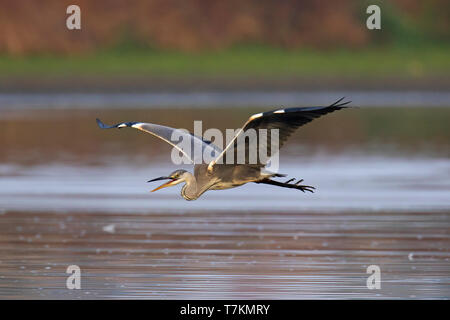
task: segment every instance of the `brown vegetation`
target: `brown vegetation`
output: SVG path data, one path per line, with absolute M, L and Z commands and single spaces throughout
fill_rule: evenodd
M 365 26 L 363 18 L 365 14 L 363 5 L 360 1 L 290 0 L 188 0 L 107 0 L 103 1 L 81 0 L 56 0 L 20 1 L 0 0 L 0 52 L 15 54 L 57 52 L 61 53 L 90 51 L 95 49 L 113 46 L 125 39 L 141 44 L 158 48 L 194 51 L 205 49 L 219 49 L 242 43 L 257 43 L 287 48 L 298 48 L 304 46 L 313 46 L 322 48 L 339 46 L 358 47 L 368 43 L 370 35 Z M 428 15 L 446 11 L 441 8 L 448 6 L 445 1 L 435 0 L 425 6 L 422 1 L 408 0 L 397 0 L 396 3 L 413 16 Z M 66 9 L 69 4 L 79 4 L 82 12 L 82 31 L 70 31 L 65 27 Z M 441 30 L 448 30 L 448 19 L 441 19 Z

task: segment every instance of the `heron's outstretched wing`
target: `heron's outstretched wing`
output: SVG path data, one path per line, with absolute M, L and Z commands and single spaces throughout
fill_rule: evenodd
M 204 140 L 190 133 L 186 130 L 173 128 L 150 123 L 136 122 L 124 122 L 109 126 L 105 124 L 98 119 L 96 119 L 98 126 L 103 129 L 131 127 L 151 134 L 159 138 L 173 146 L 175 148 L 186 158 L 192 163 L 197 164 L 203 163 L 203 155 L 205 154 L 217 156 L 222 150 L 218 147 L 209 141 Z
M 214 165 L 221 162 L 228 162 L 228 156 L 230 153 L 235 161 L 239 144 L 245 143 L 243 150 L 245 150 L 245 164 L 249 164 L 249 150 L 253 142 L 255 148 L 251 150 L 260 150 L 261 147 L 268 151 L 266 159 L 275 154 L 275 149 L 273 155 L 271 150 L 272 144 L 272 136 L 269 129 L 278 129 L 278 149 L 280 149 L 289 136 L 299 127 L 321 116 L 343 108 L 352 101 L 340 102 L 345 98 L 342 98 L 329 106 L 315 107 L 298 107 L 275 110 L 256 114 L 251 116 L 226 147 L 216 159 L 209 164 L 208 171 L 211 172 Z M 242 139 L 249 129 L 267 129 L 267 139 L 260 139 L 253 136 L 247 136 L 248 139 Z M 256 166 L 263 166 L 268 162 L 261 159 L 258 151 Z

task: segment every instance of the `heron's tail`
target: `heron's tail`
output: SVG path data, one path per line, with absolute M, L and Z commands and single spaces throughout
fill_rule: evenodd
M 286 177 L 287 175 L 288 174 L 283 174 L 275 173 L 270 176 L 272 177 Z
M 268 171 L 262 170 L 261 174 L 264 179 L 267 179 L 275 177 L 286 177 L 287 175 L 288 174 L 284 174 L 276 173 Z

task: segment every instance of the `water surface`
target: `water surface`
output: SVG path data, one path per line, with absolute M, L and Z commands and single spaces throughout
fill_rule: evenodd
M 265 108 L 218 108 L 213 112 L 203 109 L 129 109 L 113 110 L 91 107 L 82 110 L 23 109 L 3 108 L 0 113 L 0 298 L 60 299 L 135 298 L 216 299 L 240 298 L 259 299 L 338 298 L 450 298 L 450 156 L 448 124 L 450 108 L 364 108 L 343 111 L 315 121 L 297 132 L 282 150 L 280 171 L 316 187 L 318 192 L 311 194 L 264 185 L 251 184 L 231 190 L 206 192 L 198 201 L 187 202 L 179 196 L 180 186 L 149 194 L 154 185 L 145 183 L 148 179 L 166 174 L 176 169 L 170 162 L 170 147 L 153 138 L 133 130 L 98 130 L 94 118 L 99 117 L 107 123 L 122 121 L 146 121 L 191 129 L 193 121 L 203 119 L 205 127 L 238 128 L 248 116 Z M 82 273 L 81 290 L 67 290 L 65 269 L 70 265 L 79 265 Z M 368 265 L 378 265 L 381 270 L 381 290 L 369 290 L 366 285 Z

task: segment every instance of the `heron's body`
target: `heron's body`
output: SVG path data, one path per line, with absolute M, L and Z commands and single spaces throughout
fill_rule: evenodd
M 187 172 L 184 173 L 188 182 L 183 187 L 180 194 L 187 200 L 194 200 L 201 196 L 205 192 L 209 190 L 221 190 L 233 188 L 243 185 L 249 182 L 256 182 L 261 180 L 267 178 L 267 175 L 261 174 L 261 170 L 258 168 L 253 168 L 250 170 L 244 165 L 217 165 L 217 168 L 210 174 L 207 172 L 208 164 L 200 164 L 194 166 L 194 174 Z
M 332 105 L 325 107 L 292 108 L 282 109 L 261 113 L 251 116 L 234 138 L 223 150 L 208 141 L 204 141 L 199 137 L 168 127 L 149 123 L 133 122 L 126 122 L 111 126 L 107 126 L 97 119 L 98 124 L 102 129 L 129 127 L 138 129 L 154 135 L 172 145 L 193 163 L 196 159 L 191 158 L 189 153 L 179 147 L 172 139 L 175 133 L 190 140 L 195 149 L 195 145 L 200 146 L 202 151 L 206 151 L 217 156 L 212 162 L 195 164 L 193 174 L 183 170 L 176 170 L 169 175 L 150 180 L 149 182 L 160 180 L 169 180 L 168 182 L 153 190 L 154 191 L 181 183 L 185 183 L 181 190 L 181 194 L 185 200 L 195 200 L 208 190 L 221 190 L 238 187 L 250 182 L 268 184 L 283 187 L 313 192 L 314 187 L 299 184 L 302 180 L 292 183 L 294 178 L 282 183 L 271 178 L 286 176 L 284 175 L 265 171 L 266 160 L 259 158 L 256 163 L 250 163 L 246 157 L 243 163 L 239 162 L 235 164 L 222 164 L 227 157 L 231 155 L 233 160 L 238 143 L 247 143 L 237 139 L 248 129 L 279 129 L 279 148 L 294 130 L 320 116 L 343 108 L 350 102 L 340 103 L 341 99 Z M 270 152 L 272 135 L 268 141 L 263 142 L 257 141 L 253 142 L 259 147 L 261 143 L 265 143 Z M 248 150 L 250 142 L 243 146 Z

